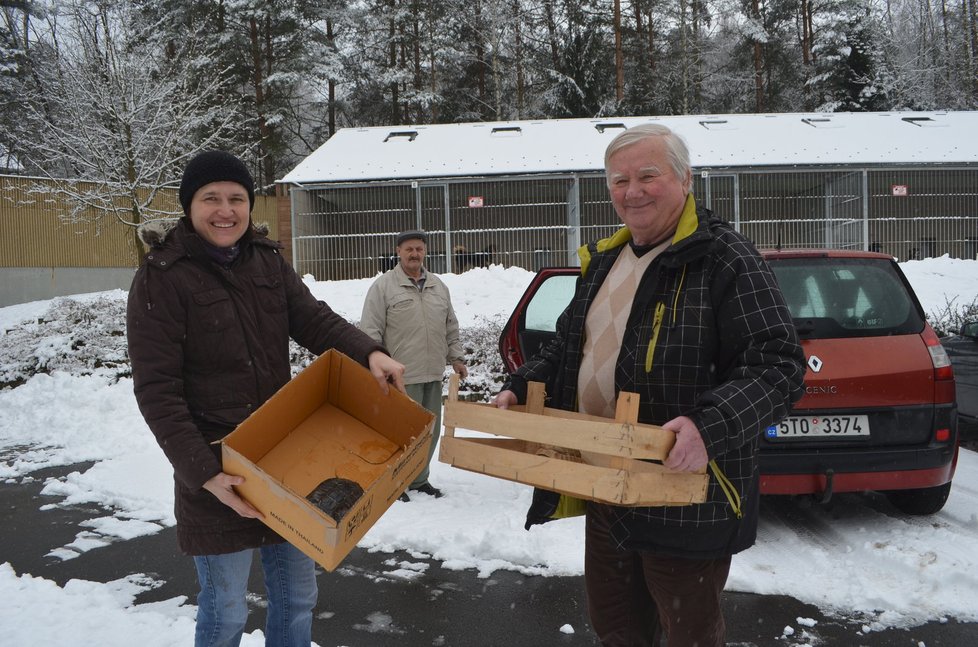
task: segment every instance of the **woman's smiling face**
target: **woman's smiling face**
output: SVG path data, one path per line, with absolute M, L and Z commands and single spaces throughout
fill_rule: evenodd
M 250 202 L 247 190 L 239 183 L 228 181 L 220 181 L 207 184 L 196 191 L 190 203 L 190 218 L 196 233 L 207 242 L 217 247 L 226 248 L 235 245 L 245 232 L 250 224 Z

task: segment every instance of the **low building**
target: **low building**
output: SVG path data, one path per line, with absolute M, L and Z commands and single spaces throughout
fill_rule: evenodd
M 575 249 L 583 242 L 607 235 L 620 225 L 608 199 L 603 170 L 603 152 L 609 141 L 625 128 L 647 122 L 663 123 L 682 135 L 690 145 L 695 197 L 762 246 L 879 249 L 902 260 L 947 254 L 967 259 L 978 256 L 978 148 L 971 144 L 978 129 L 978 112 L 893 112 L 885 113 L 763 114 L 548 120 L 341 129 L 280 181 L 291 197 L 291 240 L 293 261 L 299 272 L 322 280 L 370 277 L 391 267 L 396 232 L 419 227 L 430 232 L 429 259 L 433 270 L 456 272 L 491 263 L 535 269 L 544 265 L 577 264 Z

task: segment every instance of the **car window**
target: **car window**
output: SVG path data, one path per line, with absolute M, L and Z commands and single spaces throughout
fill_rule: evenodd
M 529 330 L 548 332 L 555 332 L 557 320 L 573 296 L 577 279 L 577 275 L 560 275 L 551 277 L 542 283 L 525 310 L 525 318 L 524 329 Z
M 890 261 L 879 259 L 843 259 L 827 257 L 772 259 L 771 265 L 777 277 L 787 304 L 800 335 L 804 338 L 851 337 L 917 333 L 923 328 L 923 321 L 908 289 Z

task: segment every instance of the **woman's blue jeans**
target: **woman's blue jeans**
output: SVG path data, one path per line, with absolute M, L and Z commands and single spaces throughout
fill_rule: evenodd
M 314 562 L 289 543 L 280 543 L 259 548 L 268 600 L 265 633 L 266 647 L 309 647 L 311 642 L 312 611 L 317 599 L 317 587 Z M 194 557 L 200 586 L 194 647 L 238 647 L 244 630 L 248 613 L 246 598 L 253 551 L 249 549 L 235 553 Z

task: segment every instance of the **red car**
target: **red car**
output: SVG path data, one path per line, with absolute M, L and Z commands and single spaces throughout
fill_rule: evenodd
M 957 413 L 952 365 L 903 273 L 892 257 L 872 252 L 821 250 L 762 251 L 777 277 L 800 338 L 807 361 L 804 397 L 795 405 L 788 418 L 764 431 L 760 442 L 761 494 L 813 494 L 826 501 L 836 492 L 882 491 L 897 509 L 909 514 L 933 514 L 942 508 L 949 494 L 958 452 Z M 555 321 L 573 295 L 579 268 L 566 267 L 542 269 L 530 284 L 507 323 L 500 338 L 500 352 L 507 370 L 513 371 L 555 336 Z

